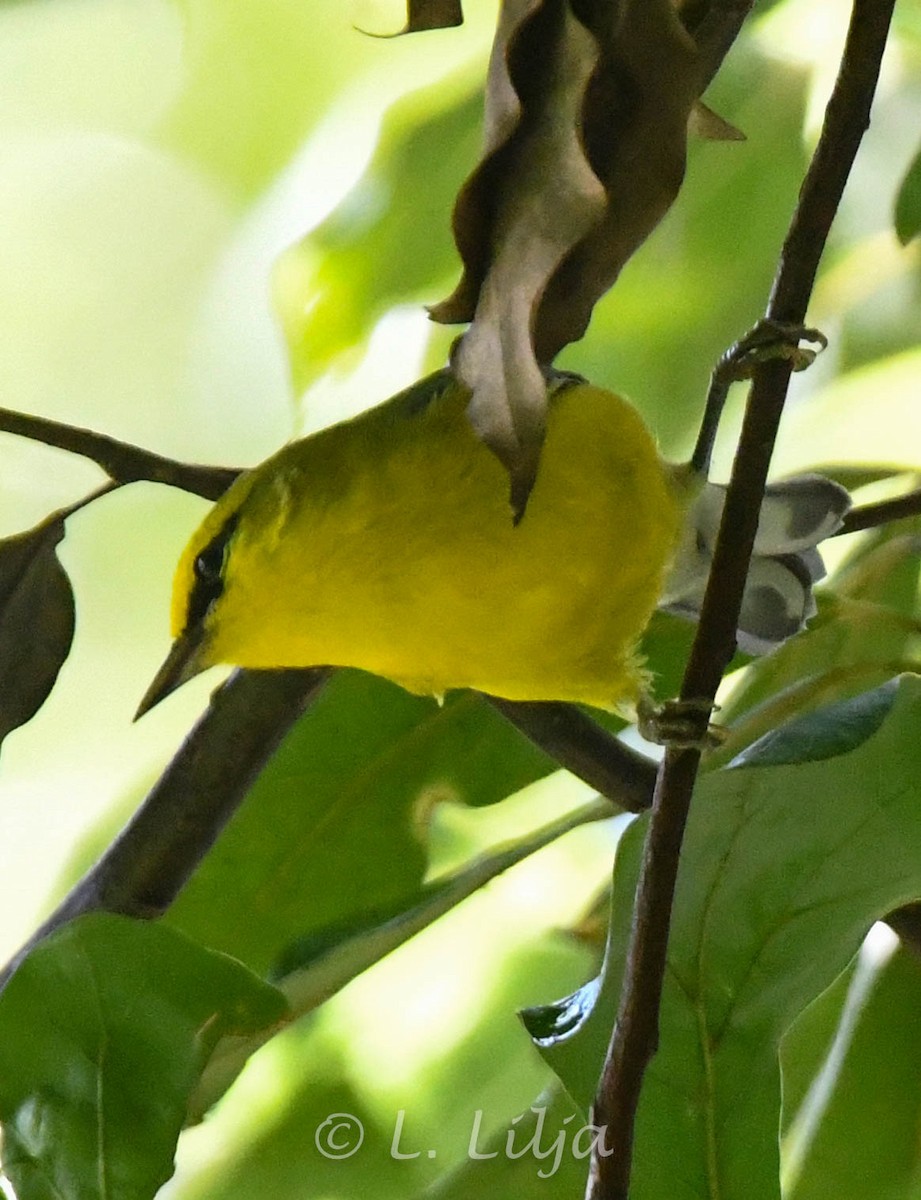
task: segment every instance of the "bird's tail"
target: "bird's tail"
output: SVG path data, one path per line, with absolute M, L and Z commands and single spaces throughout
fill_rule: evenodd
M 765 493 L 737 631 L 738 648 L 750 654 L 764 654 L 800 630 L 816 610 L 812 586 L 826 574 L 817 544 L 838 531 L 850 506 L 850 497 L 845 488 L 819 474 L 805 474 L 770 484 Z M 696 620 L 701 607 L 726 495 L 726 487 L 706 482 L 689 506 L 686 524 L 658 607 Z

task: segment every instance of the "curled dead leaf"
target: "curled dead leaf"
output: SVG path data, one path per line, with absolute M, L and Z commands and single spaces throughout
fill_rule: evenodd
M 751 4 L 696 3 L 677 10 L 669 0 L 504 0 L 487 80 L 485 154 L 459 195 L 454 216 L 455 237 L 465 268 L 453 295 L 431 309 L 432 319 L 444 323 L 472 322 L 455 349 L 454 370 L 471 392 L 470 416 L 476 431 L 510 471 L 515 518 L 520 517 L 535 476 L 543 437 L 546 400 L 546 368 L 564 346 L 584 336 L 595 302 L 611 287 L 627 260 L 660 221 L 676 196 L 684 175 L 688 126 L 692 118 L 719 138 L 732 137 L 732 127 L 699 106 L 699 98 L 736 34 Z

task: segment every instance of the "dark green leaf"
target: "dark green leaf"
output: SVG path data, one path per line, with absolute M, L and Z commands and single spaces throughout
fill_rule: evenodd
M 921 152 L 919 152 L 912 162 L 900 186 L 895 205 L 895 229 L 900 242 L 906 246 L 921 230 Z
M 730 767 L 760 767 L 789 765 L 806 762 L 815 762 L 845 754 L 856 748 L 878 731 L 889 714 L 898 694 L 897 682 L 892 680 L 871 691 L 811 713 L 766 735 L 732 761 Z
M 149 1200 L 172 1172 L 175 1143 L 184 1122 L 188 1098 L 219 1039 L 275 1025 L 287 1012 L 282 996 L 231 959 L 202 949 L 164 926 L 93 913 L 65 927 L 37 947 L 23 962 L 0 997 L 0 1117 L 4 1122 L 3 1167 L 21 1200 L 51 1197 L 73 1200 Z
M 54 551 L 65 533 L 63 520 L 53 520 L 25 533 L 0 541 L 0 743 L 10 731 L 30 720 L 45 701 L 70 650 L 74 632 L 75 614 L 71 584 Z
M 550 1045 L 573 1034 L 590 1014 L 597 1000 L 599 991 L 599 980 L 594 978 L 569 996 L 548 1005 L 523 1009 L 520 1014 L 526 1029 L 537 1045 Z

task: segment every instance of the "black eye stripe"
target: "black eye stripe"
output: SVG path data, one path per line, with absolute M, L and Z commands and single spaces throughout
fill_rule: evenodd
M 199 624 L 222 593 L 224 588 L 223 571 L 227 550 L 237 526 L 237 518 L 234 514 L 213 539 L 196 557 L 193 564 L 193 573 L 194 579 L 189 598 L 186 623 L 187 628 Z

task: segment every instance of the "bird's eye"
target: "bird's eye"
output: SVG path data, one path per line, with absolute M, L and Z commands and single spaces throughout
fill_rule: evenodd
M 203 582 L 208 582 L 220 579 L 222 570 L 226 543 L 224 539 L 220 539 L 213 542 L 198 555 L 194 562 L 194 573 L 197 580 Z
M 236 527 L 236 518 L 231 518 L 218 534 L 195 558 L 193 564 L 194 581 L 189 598 L 187 617 L 187 625 L 194 625 L 203 620 L 208 611 L 223 592 L 224 585 L 223 574 L 224 562 L 228 546 Z

